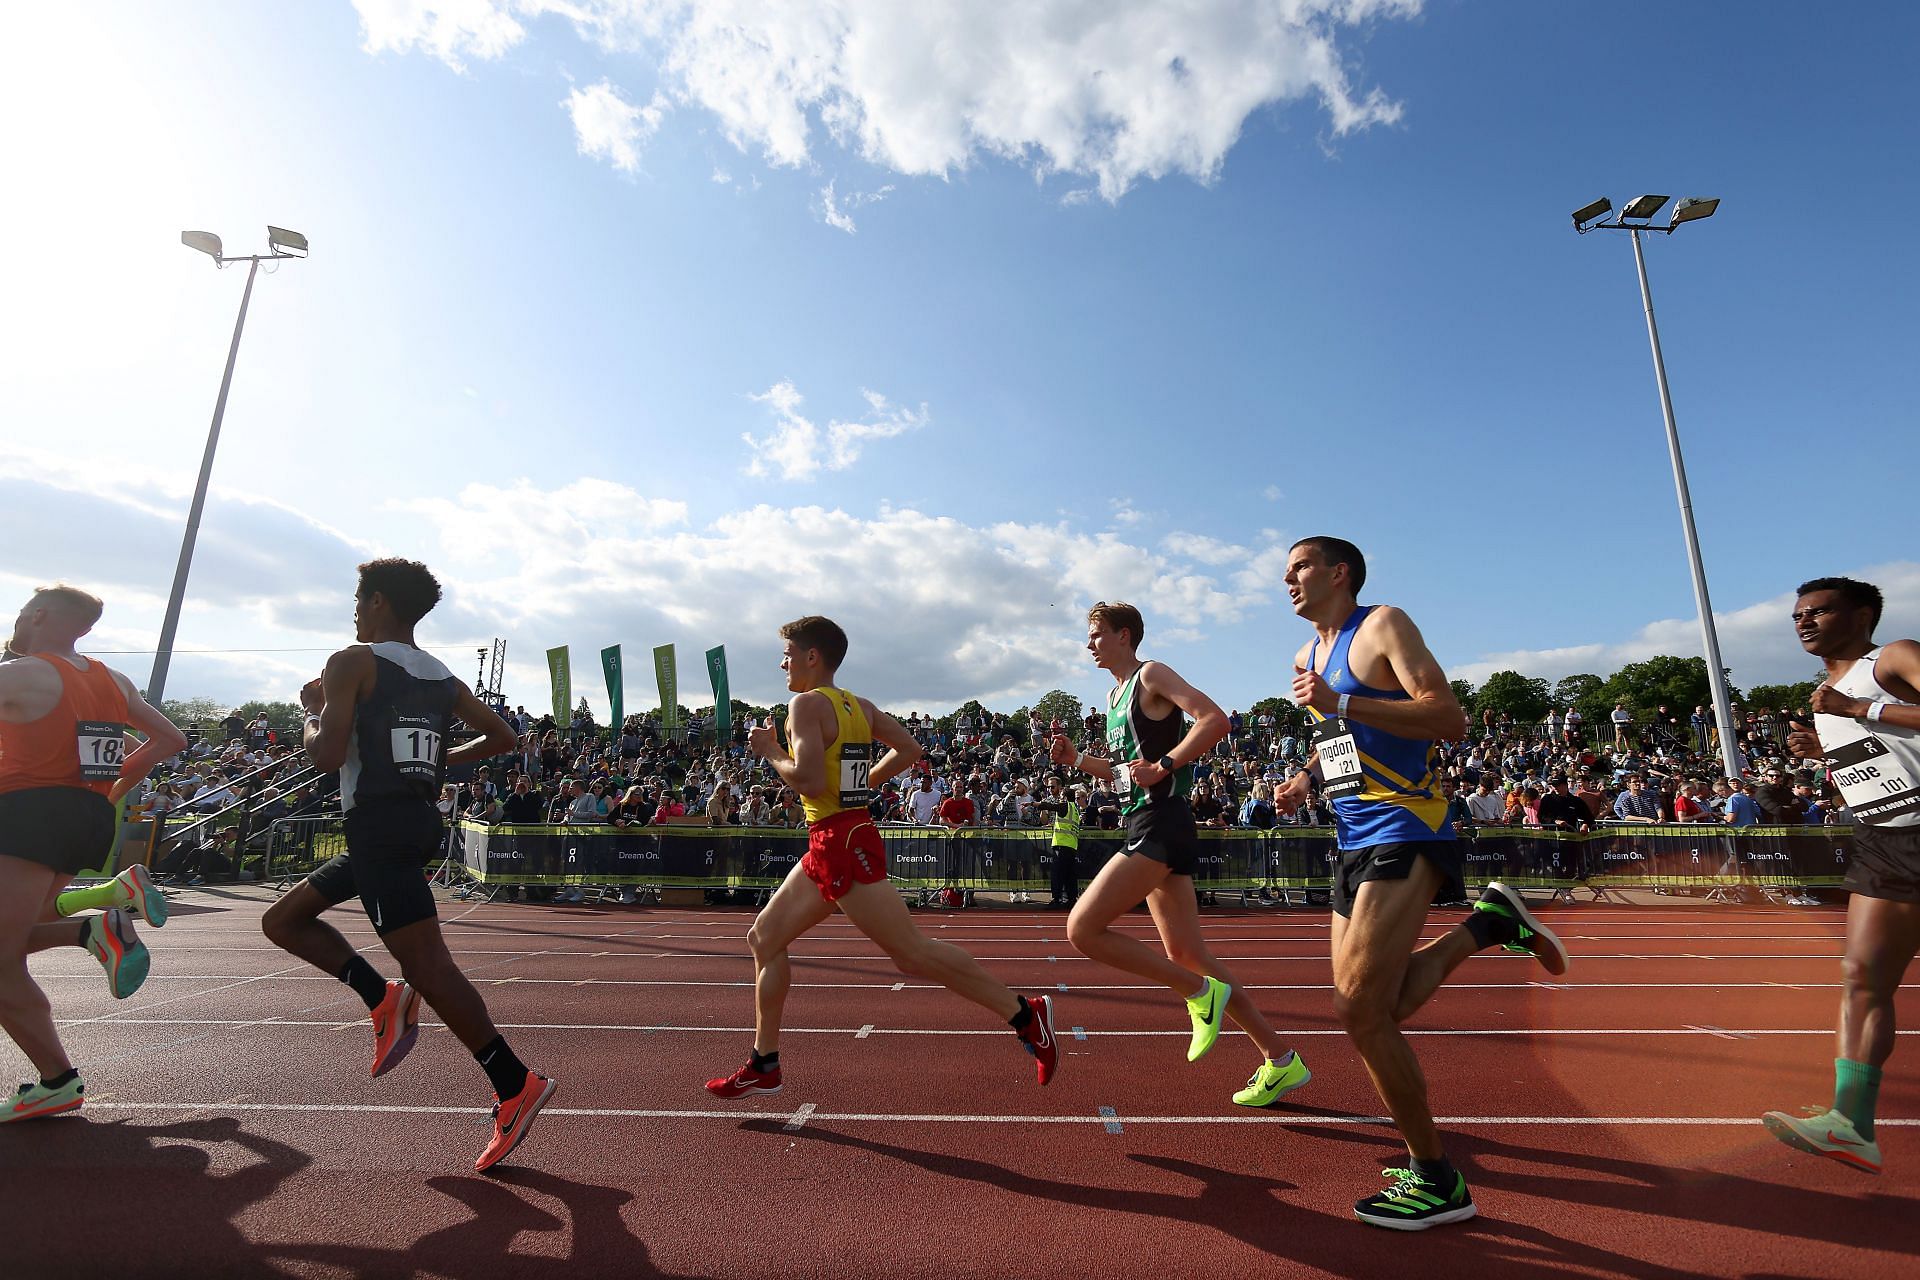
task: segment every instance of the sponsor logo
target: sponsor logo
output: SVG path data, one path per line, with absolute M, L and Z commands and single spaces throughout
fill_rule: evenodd
M 1645 861 L 1644 855 L 1630 851 L 1624 853 L 1608 852 L 1602 853 L 1603 860 L 1609 862 L 1623 861 L 1641 862 Z

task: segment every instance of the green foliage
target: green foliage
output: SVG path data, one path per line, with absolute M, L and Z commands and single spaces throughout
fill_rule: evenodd
M 1509 715 L 1515 723 L 1526 724 L 1541 721 L 1552 704 L 1546 680 L 1535 677 L 1527 677 L 1512 671 L 1501 671 L 1491 674 L 1474 699 L 1476 713 L 1491 710 L 1497 715 Z
M 237 708 L 237 714 L 250 723 L 264 712 L 271 727 L 284 741 L 300 727 L 304 719 L 304 712 L 298 704 L 285 701 L 251 701 Z
M 1812 694 L 1819 682 L 1809 680 L 1790 684 L 1775 684 L 1756 686 L 1749 691 L 1745 701 L 1748 706 L 1757 711 L 1778 711 L 1782 709 L 1798 710 L 1809 707 Z
M 1449 681 L 1450 687 L 1463 711 L 1470 717 L 1475 714 L 1476 708 L 1475 703 L 1476 689 L 1470 680 L 1456 678 Z
M 1607 680 L 1603 690 L 1604 710 L 1610 714 L 1613 703 L 1624 702 L 1637 719 L 1651 715 L 1662 704 L 1673 714 L 1687 715 L 1695 705 L 1711 705 L 1711 694 L 1707 668 L 1703 658 L 1658 655 L 1643 662 L 1627 664 Z M 1731 695 L 1737 702 L 1742 696 L 1734 690 Z
M 1066 726 L 1078 725 L 1084 719 L 1085 711 L 1079 697 L 1055 688 L 1039 698 L 1033 708 L 1044 725 L 1057 718 Z
M 170 720 L 178 726 L 189 727 L 198 725 L 215 726 L 224 718 L 229 709 L 227 705 L 206 697 L 196 697 L 184 700 L 171 698 L 163 699 L 158 709 Z

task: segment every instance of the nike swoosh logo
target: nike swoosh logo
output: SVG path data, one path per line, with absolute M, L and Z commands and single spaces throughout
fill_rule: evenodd
M 1854 1142 L 1838 1137 L 1833 1131 L 1829 1130 L 1826 1136 L 1828 1141 L 1837 1145 L 1852 1147 L 1856 1147 L 1864 1145 L 1863 1143 Z

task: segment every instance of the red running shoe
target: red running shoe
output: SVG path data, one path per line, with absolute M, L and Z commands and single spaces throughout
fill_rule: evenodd
M 705 1087 L 712 1095 L 725 1100 L 736 1100 L 754 1094 L 771 1094 L 779 1092 L 782 1086 L 782 1078 L 780 1068 L 777 1064 L 765 1072 L 756 1071 L 750 1063 L 741 1067 L 729 1076 L 708 1081 Z
M 1044 1086 L 1050 1081 L 1056 1070 L 1058 1058 L 1050 996 L 1027 997 L 1026 1003 L 1033 1016 L 1019 1036 L 1025 1048 L 1037 1061 L 1038 1083 Z
M 397 1066 L 415 1044 L 418 1032 L 419 994 L 403 981 L 388 981 L 386 995 L 381 1004 L 371 1011 L 375 1041 L 375 1049 L 371 1075 L 379 1077 Z
M 484 1172 L 506 1157 L 523 1140 L 537 1115 L 557 1089 L 556 1081 L 529 1070 L 523 1089 L 512 1098 L 498 1100 L 493 1111 L 493 1137 L 475 1163 L 475 1170 Z

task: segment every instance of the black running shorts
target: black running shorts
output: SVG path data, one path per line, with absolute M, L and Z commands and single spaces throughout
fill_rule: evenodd
M 77 787 L 43 787 L 0 794 L 0 854 L 46 866 L 68 877 L 85 870 L 103 870 L 115 839 L 116 816 L 113 804 L 100 793 Z
M 1196 823 L 1191 810 L 1183 798 L 1178 797 L 1149 805 L 1124 816 L 1125 839 L 1124 852 L 1143 856 L 1166 865 L 1171 874 L 1191 877 L 1197 869 L 1201 852 Z
M 1905 827 L 1901 828 L 1874 827 L 1861 824 L 1854 828 L 1844 885 L 1850 892 L 1870 897 L 1909 903 L 1920 902 L 1920 828 Z
M 436 904 L 426 877 L 426 865 L 441 852 L 446 831 L 436 808 L 431 805 L 356 806 L 345 819 L 347 850 L 308 875 L 306 883 L 334 905 L 358 895 L 377 933 L 384 935 L 437 915 Z
M 1459 841 L 1436 840 L 1388 843 L 1342 852 L 1336 867 L 1331 896 L 1332 909 L 1342 917 L 1350 918 L 1360 885 L 1368 881 L 1408 879 L 1417 857 L 1425 857 L 1442 871 L 1445 880 L 1433 899 L 1437 902 L 1457 901 L 1466 895 L 1462 875 L 1465 857 L 1464 847 Z

